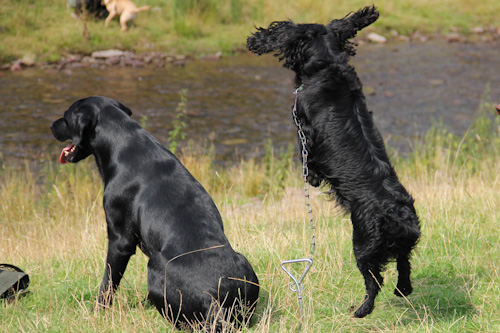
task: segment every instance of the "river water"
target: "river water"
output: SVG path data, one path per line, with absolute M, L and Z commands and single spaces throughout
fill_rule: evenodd
M 123 67 L 66 69 L 59 72 L 53 69 L 33 68 L 14 73 L 6 72 L 0 73 L 0 150 L 3 160 L 22 160 L 56 159 L 63 145 L 52 138 L 49 128 L 50 123 L 59 117 L 76 100 L 93 95 L 100 95 L 115 98 L 133 110 L 134 119 L 143 121 L 150 132 L 166 144 L 180 98 L 179 91 L 187 88 L 187 113 L 183 118 L 188 139 L 198 143 L 214 143 L 218 161 L 230 161 L 257 155 L 263 151 L 262 147 L 269 138 L 277 148 L 296 143 L 296 133 L 290 114 L 290 107 L 293 102 L 292 73 L 282 68 L 275 57 L 244 54 L 225 58 L 219 61 L 193 60 L 182 67 L 168 66 L 160 69 L 152 67 L 138 68 Z M 379 45 L 365 44 L 358 47 L 358 54 L 352 61 L 364 85 L 368 106 L 374 113 L 376 123 L 389 146 L 403 154 L 411 150 L 412 142 L 424 133 L 439 118 L 456 134 L 463 133 L 477 115 L 476 111 L 483 95 L 487 95 L 485 102 L 500 102 L 500 45 L 493 43 L 462 44 L 431 41 L 426 43 L 404 43 Z

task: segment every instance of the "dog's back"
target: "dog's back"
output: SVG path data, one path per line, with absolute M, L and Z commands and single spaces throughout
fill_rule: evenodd
M 202 320 L 199 316 L 216 315 L 220 309 L 234 309 L 233 313 L 227 312 L 226 317 L 238 315 L 238 311 L 244 307 L 249 311 L 254 307 L 259 293 L 258 280 L 250 264 L 245 257 L 234 251 L 224 233 L 221 216 L 213 200 L 203 187 L 178 160 L 173 154 L 128 116 L 116 112 L 107 119 L 108 115 L 101 115 L 102 130 L 114 132 L 117 124 L 122 128 L 121 142 L 114 147 L 118 160 L 113 163 L 112 176 L 107 178 L 104 195 L 107 214 L 113 214 L 112 207 L 121 207 L 119 214 L 114 220 L 125 220 L 129 217 L 134 233 L 140 242 L 142 251 L 150 258 L 148 265 L 148 279 L 149 299 L 153 302 L 160 312 L 164 312 L 169 319 L 175 320 L 180 314 L 189 321 Z M 124 192 L 126 197 L 134 198 L 133 203 L 122 207 L 118 203 L 123 200 Z M 130 178 L 134 173 L 141 176 Z
M 125 12 L 136 13 L 147 10 L 151 9 L 151 6 L 144 6 L 138 7 L 130 0 L 112 0 L 115 1 L 114 7 L 115 6 L 116 11 L 121 14 Z

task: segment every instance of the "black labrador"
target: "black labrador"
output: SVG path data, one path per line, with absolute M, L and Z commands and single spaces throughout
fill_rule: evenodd
M 115 100 L 104 97 L 90 97 L 76 102 L 65 112 L 64 116 L 51 124 L 51 129 L 55 138 L 62 142 L 70 140 L 71 144 L 61 151 L 60 163 L 75 163 L 93 154 L 105 185 L 103 205 L 105 210 L 108 234 L 108 250 L 104 275 L 100 288 L 98 302 L 102 305 L 110 304 L 131 256 L 135 253 L 137 245 L 149 257 L 148 268 L 148 298 L 163 316 L 175 322 L 178 327 L 204 324 L 206 330 L 214 327 L 218 332 L 228 320 L 238 325 L 248 320 L 257 302 L 259 291 L 258 280 L 251 265 L 244 256 L 234 251 L 224 233 L 222 219 L 212 199 L 202 186 L 168 149 L 131 118 L 131 110 Z

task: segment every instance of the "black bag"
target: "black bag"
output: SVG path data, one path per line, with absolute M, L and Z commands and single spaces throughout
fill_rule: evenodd
M 9 264 L 0 264 L 0 299 L 5 299 L 6 301 L 10 301 L 14 300 L 18 297 L 22 296 L 28 293 L 27 289 L 29 285 L 29 277 L 27 274 L 17 267 Z

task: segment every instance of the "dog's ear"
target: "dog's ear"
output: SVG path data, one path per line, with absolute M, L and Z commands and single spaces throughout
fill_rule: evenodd
M 326 27 L 329 32 L 334 34 L 343 41 L 346 41 L 351 38 L 355 37 L 358 31 L 362 29 L 376 21 L 379 17 L 379 13 L 375 6 L 368 6 L 361 9 L 354 13 L 350 13 L 343 18 L 339 20 L 332 20 Z
M 99 99 L 95 97 L 89 97 L 77 101 L 71 105 L 64 115 L 64 119 L 71 137 L 72 142 L 75 146 L 79 146 L 87 138 L 89 129 L 94 128 L 96 123 L 99 110 L 98 103 Z
M 132 111 L 130 109 L 119 102 L 115 100 L 113 101 L 115 102 L 117 107 L 128 115 L 130 116 L 132 115 Z
M 96 97 L 91 97 L 91 98 L 95 105 L 99 107 L 101 109 L 105 107 L 110 104 L 114 106 L 130 116 L 132 115 L 132 111 L 127 107 L 118 101 L 112 98 L 101 96 L 94 96 Z
M 295 28 L 298 26 L 291 21 L 276 21 L 271 23 L 267 29 L 261 28 L 257 28 L 257 32 L 253 33 L 247 40 L 247 46 L 248 50 L 255 54 L 260 55 L 274 51 L 280 50 L 288 38 L 288 34 L 290 30 Z
M 283 67 L 293 70 L 297 75 L 295 84 L 299 85 L 300 77 L 305 71 L 314 72 L 318 67 L 322 67 L 322 61 L 310 61 L 315 58 L 322 58 L 318 56 L 323 51 L 329 52 L 324 46 L 323 38 L 328 32 L 324 25 L 318 24 L 300 24 L 298 25 L 291 21 L 284 21 L 280 22 L 272 22 L 268 29 L 259 28 L 247 41 L 247 46 L 250 51 L 259 55 L 271 52 L 276 51 L 275 56 L 279 57 L 280 61 L 284 60 Z
M 95 122 L 96 114 L 93 112 L 88 112 L 87 108 L 83 108 L 73 112 L 73 125 L 74 131 L 72 137 L 72 143 L 76 146 L 80 146 L 82 142 L 87 136 L 90 129 L 95 127 Z

